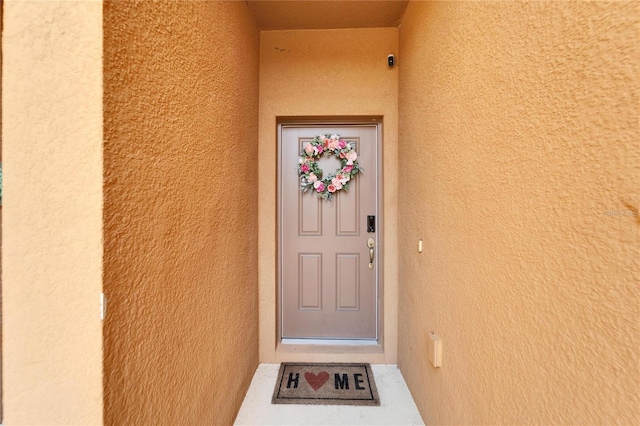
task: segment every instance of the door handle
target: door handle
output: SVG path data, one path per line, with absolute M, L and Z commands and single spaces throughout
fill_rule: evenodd
M 369 256 L 370 260 L 369 265 L 369 269 L 373 269 L 374 255 L 375 240 L 373 238 L 369 238 L 367 242 L 367 246 L 369 247 Z

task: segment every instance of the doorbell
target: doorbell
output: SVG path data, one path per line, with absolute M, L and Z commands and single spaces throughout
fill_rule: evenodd
M 388 65 L 390 68 L 394 66 L 395 62 L 395 59 L 393 54 L 391 54 L 387 56 Z

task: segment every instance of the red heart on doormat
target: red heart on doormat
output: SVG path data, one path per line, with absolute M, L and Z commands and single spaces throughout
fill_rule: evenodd
M 317 374 L 317 375 L 311 372 L 305 372 L 304 376 L 306 380 L 315 391 L 324 385 L 329 378 L 329 373 L 323 371 Z

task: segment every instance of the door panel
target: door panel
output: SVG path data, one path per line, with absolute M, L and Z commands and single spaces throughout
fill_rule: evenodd
M 299 197 L 298 202 L 299 209 L 298 213 L 299 233 L 300 236 L 318 236 L 322 235 L 322 206 L 320 200 L 317 200 L 312 197 Z
M 359 223 L 362 215 L 360 209 L 359 196 L 360 198 L 360 183 L 359 178 L 363 176 L 364 173 L 359 175 L 350 186 L 349 192 L 354 192 L 354 196 L 350 197 L 336 197 L 336 206 L 337 226 L 336 235 L 345 236 L 358 236 L 360 232 Z
M 336 278 L 337 298 L 336 308 L 338 311 L 343 310 L 359 310 L 360 304 L 360 292 L 359 271 L 360 257 L 358 253 L 348 254 L 339 254 L 337 256 Z
M 316 254 L 299 254 L 298 273 L 299 273 L 298 282 L 299 287 L 298 290 L 299 299 L 298 310 L 322 310 L 322 254 L 318 253 Z
M 367 232 L 367 215 L 378 215 L 377 196 L 377 170 L 378 130 L 376 125 L 353 126 L 281 127 L 280 138 L 280 273 L 281 329 L 283 338 L 377 339 L 378 287 L 378 253 L 375 247 L 373 269 L 369 268 L 369 249 L 366 242 L 371 237 L 377 242 L 377 232 Z M 336 194 L 333 201 L 319 200 L 315 193 L 301 192 L 297 168 L 299 155 L 305 145 L 319 134 L 338 134 L 349 143 L 356 145 L 359 163 L 364 169 L 350 184 L 350 189 Z M 324 170 L 325 175 L 334 172 L 336 163 L 326 162 L 317 162 Z

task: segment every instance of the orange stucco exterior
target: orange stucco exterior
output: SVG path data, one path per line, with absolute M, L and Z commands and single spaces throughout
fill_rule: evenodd
M 640 424 L 640 329 L 638 325 L 640 258 L 639 177 L 640 17 L 638 2 L 409 2 L 398 27 L 260 32 L 246 2 L 188 1 L 4 1 L 2 108 L 4 180 L 2 262 L 4 424 L 231 424 L 258 364 L 294 356 L 276 351 L 276 121 L 281 116 L 383 116 L 384 212 L 384 354 L 352 354 L 347 358 L 392 363 L 397 360 L 426 424 Z M 443 342 L 442 368 L 429 365 L 426 338 L 435 331 Z M 100 323 L 98 305 L 101 290 L 108 297 L 107 319 Z M 345 359 L 345 354 L 296 354 L 328 360 Z M 386 67 L 388 53 L 397 54 L 397 67 Z
M 637 215 L 639 193 L 640 135 L 638 126 L 639 16 L 637 3 L 569 3 L 409 2 L 400 29 L 399 133 L 400 159 L 400 272 L 399 365 L 427 424 L 636 424 L 640 423 L 639 303 L 640 219 Z M 443 366 L 436 370 L 427 360 L 427 337 L 432 330 L 442 338 Z M 424 240 L 423 254 L 417 252 L 418 238 Z
M 234 418 L 258 363 L 257 198 L 257 150 L 259 33 L 243 2 L 112 2 L 105 2 L 104 92 L 105 166 L 104 235 L 104 289 L 109 301 L 109 313 L 104 325 L 105 410 L 104 421 L 109 424 L 229 424 Z
M 2 142 L 3 146 L 2 267 L 2 313 L 3 425 L 64 424 L 100 424 L 102 420 L 102 326 L 99 313 L 99 298 L 102 282 L 102 6 L 96 2 L 42 2 L 4 1 L 2 44 Z
M 370 28 L 360 29 L 317 31 L 312 30 L 290 31 L 262 31 L 260 43 L 260 129 L 259 196 L 260 256 L 259 260 L 260 300 L 260 362 L 279 362 L 285 360 L 320 360 L 343 361 L 355 359 L 381 363 L 395 363 L 397 354 L 397 210 L 397 68 L 387 68 L 387 54 L 397 53 L 397 28 Z M 280 352 L 276 351 L 277 285 L 276 281 L 277 271 L 277 205 L 277 157 L 276 122 L 279 117 L 304 116 L 346 117 L 359 115 L 383 117 L 383 162 L 384 256 L 383 283 L 384 287 L 383 324 L 384 353 L 363 355 L 331 352 L 315 353 L 311 351 Z

